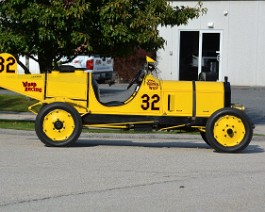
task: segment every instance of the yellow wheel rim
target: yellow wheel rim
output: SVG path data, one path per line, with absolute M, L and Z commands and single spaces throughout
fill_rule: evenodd
M 238 118 L 234 116 L 228 115 L 222 117 L 217 120 L 214 126 L 214 137 L 218 143 L 222 145 L 223 146 L 232 147 L 240 144 L 243 140 L 245 136 L 246 132 L 246 130 L 244 124 L 241 119 Z
M 54 141 L 60 142 L 66 140 L 73 134 L 75 127 L 75 122 L 71 114 L 64 110 L 60 109 L 57 109 L 50 112 L 44 117 L 43 122 L 43 131 L 46 135 L 48 137 Z

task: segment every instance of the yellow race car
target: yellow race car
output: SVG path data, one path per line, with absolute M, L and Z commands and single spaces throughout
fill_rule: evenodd
M 105 103 L 101 103 L 97 85 L 93 79 L 92 73 L 79 70 L 69 73 L 61 73 L 55 70 L 50 73 L 25 75 L 27 74 L 17 74 L 17 63 L 15 58 L 6 52 L 0 55 L 0 87 L 2 87 L 35 99 L 40 102 L 29 107 L 29 110 L 37 114 L 35 125 L 36 134 L 45 145 L 58 147 L 71 145 L 77 141 L 79 137 L 83 127 L 109 128 L 130 130 L 141 129 L 152 131 L 171 131 L 175 130 L 188 131 L 198 131 L 206 143 L 219 152 L 237 152 L 241 151 L 247 147 L 251 140 L 253 135 L 253 124 L 244 112 L 242 107 L 231 104 L 231 94 L 230 83 L 226 80 L 222 82 L 190 81 L 178 81 L 160 80 L 154 75 L 155 71 L 155 61 L 148 57 L 145 69 L 139 71 L 135 77 L 129 84 L 128 89 L 136 82 L 137 86 L 131 96 L 125 101 L 113 101 Z

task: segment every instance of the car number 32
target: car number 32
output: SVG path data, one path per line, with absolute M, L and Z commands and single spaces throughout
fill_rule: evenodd
M 0 57 L 0 73 L 3 72 L 6 68 L 6 72 L 9 73 L 15 73 L 15 69 L 13 69 L 13 67 L 16 63 L 15 59 L 13 57 L 3 58 L 5 57 Z
M 158 110 L 160 109 L 158 105 L 160 100 L 160 96 L 156 94 L 152 95 L 151 97 L 147 94 L 143 94 L 141 98 L 142 98 L 142 102 L 141 107 L 143 110 L 147 110 L 149 109 L 154 110 Z

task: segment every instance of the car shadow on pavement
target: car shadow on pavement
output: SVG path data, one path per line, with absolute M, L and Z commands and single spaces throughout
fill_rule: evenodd
M 208 144 L 201 142 L 202 143 L 190 141 L 180 142 L 157 142 L 149 143 L 139 142 L 135 142 L 128 140 L 117 140 L 95 139 L 91 140 L 87 139 L 79 139 L 77 143 L 75 143 L 72 147 L 85 147 L 106 146 L 119 146 L 124 147 L 128 146 L 133 147 L 137 147 L 158 148 L 177 148 L 198 149 L 212 149 Z M 265 150 L 258 145 L 250 144 L 246 149 L 239 153 L 240 154 L 244 154 L 263 153 L 264 151 Z M 215 150 L 212 151 L 216 152 Z
M 79 139 L 77 143 L 73 146 L 76 147 L 82 147 L 101 146 L 124 146 L 141 147 L 160 148 L 193 148 L 206 149 L 210 149 L 209 145 L 206 145 L 208 144 L 201 142 L 203 143 L 189 141 L 181 142 L 147 142 L 149 143 L 126 140 L 117 140 L 95 139 L 91 140 L 87 139 Z
M 258 145 L 254 145 L 250 144 L 246 149 L 241 152 L 242 153 L 252 154 L 253 153 L 264 153 L 264 149 L 262 148 Z

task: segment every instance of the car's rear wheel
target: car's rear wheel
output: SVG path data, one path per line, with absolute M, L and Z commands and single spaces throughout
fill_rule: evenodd
M 208 120 L 206 126 L 206 138 L 209 143 L 216 151 L 221 152 L 229 152 L 229 153 L 241 151 L 247 147 L 251 140 L 253 135 L 253 127 L 247 115 L 243 112 L 239 110 L 230 108 L 224 108 L 219 110 L 212 114 L 212 116 Z
M 82 130 L 82 121 L 80 116 L 74 107 L 68 104 L 64 103 L 53 103 L 43 107 L 38 114 L 36 118 L 35 127 L 36 133 L 39 138 L 45 145 L 50 146 L 54 146 L 59 147 L 72 145 L 79 137 Z

